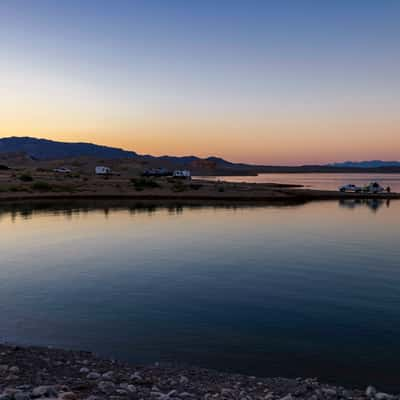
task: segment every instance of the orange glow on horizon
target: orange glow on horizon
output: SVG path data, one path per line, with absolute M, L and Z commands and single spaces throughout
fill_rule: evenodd
M 400 138 L 400 121 L 380 120 L 352 120 L 348 119 L 336 120 L 269 120 L 263 121 L 217 120 L 169 119 L 165 118 L 153 119 L 146 118 L 126 121 L 106 119 L 100 121 L 96 118 L 90 119 L 47 118 L 44 125 L 38 118 L 26 118 L 4 121 L 0 128 L 0 136 L 31 136 L 70 142 L 82 141 L 122 148 L 135 151 L 140 154 L 165 155 L 196 155 L 201 157 L 218 156 L 236 162 L 278 165 L 321 164 L 335 161 L 376 159 L 399 160 Z

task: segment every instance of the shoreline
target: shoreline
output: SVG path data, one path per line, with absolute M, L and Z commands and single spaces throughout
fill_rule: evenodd
M 280 201 L 299 201 L 303 202 L 325 200 L 395 200 L 400 199 L 400 193 L 382 193 L 378 194 L 360 193 L 343 193 L 338 191 L 318 190 L 310 189 L 274 188 L 263 193 L 263 191 L 234 192 L 222 193 L 164 193 L 148 191 L 142 192 L 117 193 L 107 192 L 91 192 L 69 193 L 65 192 L 55 193 L 48 192 L 40 193 L 29 193 L 25 192 L 15 193 L 0 193 L 0 203 L 16 201 L 53 200 L 116 200 L 159 201 L 197 202 L 228 203 L 235 204 L 258 203 Z
M 221 372 L 203 368 L 157 364 L 141 366 L 99 357 L 90 352 L 67 350 L 43 347 L 0 344 L 0 400 L 23 400 L 47 398 L 65 400 L 100 400 L 104 399 L 117 400 L 129 399 L 182 400 L 200 399 L 205 400 L 233 399 L 248 400 L 293 400 L 297 399 L 318 400 L 348 399 L 367 400 L 394 400 L 400 397 L 378 392 L 371 385 L 364 389 L 347 389 L 337 385 L 320 383 L 316 378 L 253 377 L 241 374 Z

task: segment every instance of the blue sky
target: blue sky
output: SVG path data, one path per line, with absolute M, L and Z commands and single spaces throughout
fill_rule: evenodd
M 216 154 L 237 160 L 278 163 L 295 163 L 339 160 L 349 158 L 395 158 L 399 150 L 400 62 L 400 1 L 97 1 L 3 0 L 0 4 L 0 70 L 5 94 L 0 101 L 4 121 L 0 135 L 23 134 L 67 140 L 86 140 L 127 147 L 140 152 L 207 155 Z M 358 145 L 349 150 L 348 137 Z

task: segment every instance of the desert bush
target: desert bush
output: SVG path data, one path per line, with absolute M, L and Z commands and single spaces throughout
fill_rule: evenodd
M 23 181 L 24 182 L 29 182 L 33 181 L 33 177 L 29 174 L 28 173 L 24 173 L 19 176 L 19 180 Z
M 179 181 L 175 181 L 172 187 L 172 191 L 177 192 L 181 192 L 185 191 L 187 187 L 183 182 L 178 180 Z
M 133 178 L 130 180 L 133 184 L 136 190 L 140 191 L 145 189 L 146 188 L 159 188 L 161 187 L 159 183 L 153 179 L 139 178 Z
M 51 191 L 52 189 L 52 185 L 49 184 L 49 183 L 41 181 L 37 181 L 31 185 L 31 187 L 33 190 L 42 191 Z
M 11 192 L 25 192 L 30 190 L 27 187 L 19 185 L 12 185 L 8 187 L 8 191 Z
M 194 183 L 190 184 L 190 189 L 194 190 L 198 190 L 203 187 L 203 184 L 199 184 Z

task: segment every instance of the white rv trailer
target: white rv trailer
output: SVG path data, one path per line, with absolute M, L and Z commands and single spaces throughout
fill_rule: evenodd
M 104 166 L 96 166 L 95 171 L 96 175 L 106 175 L 111 174 L 111 168 Z
M 181 178 L 190 179 L 191 177 L 191 172 L 188 170 L 175 170 L 173 173 L 173 177 L 177 178 Z

